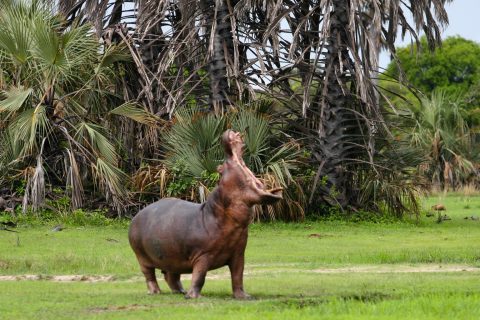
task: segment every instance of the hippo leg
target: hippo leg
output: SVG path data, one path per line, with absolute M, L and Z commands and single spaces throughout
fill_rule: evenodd
M 185 298 L 189 299 L 190 298 L 196 298 L 200 297 L 200 292 L 204 284 L 207 271 L 208 271 L 208 264 L 204 262 L 197 262 L 194 266 L 193 268 L 191 286 L 189 290 L 185 296 Z
M 174 293 L 180 293 L 185 294 L 186 292 L 184 289 L 180 280 L 181 274 L 173 273 L 169 272 L 165 272 L 161 272 L 165 274 L 164 275 L 165 280 L 172 291 Z
M 149 294 L 157 294 L 161 292 L 159 287 L 157 281 L 155 273 L 155 268 L 149 267 L 147 267 L 143 265 L 141 265 L 141 270 L 145 277 Z
M 241 255 L 236 256 L 232 259 L 228 265 L 231 273 L 232 285 L 233 295 L 235 299 L 248 299 L 252 297 L 244 291 L 243 284 L 244 260 L 244 254 L 239 254 Z

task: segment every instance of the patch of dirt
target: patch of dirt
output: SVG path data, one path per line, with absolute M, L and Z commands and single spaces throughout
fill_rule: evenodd
M 244 272 L 244 276 L 253 275 L 287 273 L 293 273 L 291 272 L 302 273 L 334 274 L 343 273 L 371 273 L 375 274 L 386 273 L 431 273 L 454 272 L 480 272 L 480 268 L 466 265 L 441 265 L 437 264 L 409 265 L 402 265 L 395 264 L 391 265 L 363 265 L 335 268 L 323 268 L 310 270 L 298 268 L 285 268 L 280 265 L 278 270 L 255 270 L 251 266 Z M 0 276 L 0 281 L 23 281 L 21 280 L 34 281 L 73 282 L 86 282 L 90 283 L 99 282 L 124 281 L 125 282 L 141 282 L 145 280 L 142 276 L 136 276 L 129 279 L 118 280 L 113 276 L 109 275 L 103 276 L 73 275 L 6 275 Z M 211 274 L 207 274 L 207 280 L 221 280 L 230 279 L 230 273 L 227 271 L 221 273 L 219 272 Z M 191 274 L 183 274 L 181 280 L 191 280 Z M 159 280 L 164 277 L 157 276 Z
M 313 233 L 307 236 L 310 238 L 321 238 L 322 236 L 322 235 L 317 233 Z
M 99 276 L 77 275 L 55 275 L 51 276 L 39 275 L 13 275 L 9 276 L 0 276 L 0 281 L 18 281 L 25 280 L 36 281 L 43 280 L 57 282 L 108 282 L 116 280 L 114 276 Z
M 323 234 L 315 233 L 311 233 L 313 234 L 309 234 L 308 237 L 309 238 L 321 238 L 330 237 L 333 235 L 327 234 Z
M 464 265 L 442 265 L 427 264 L 423 265 L 414 265 L 416 266 L 408 265 L 365 265 L 355 266 L 340 268 L 335 268 L 317 269 L 311 271 L 317 273 L 420 273 L 453 272 L 480 272 L 480 268 Z
M 131 305 L 121 306 L 117 306 L 99 307 L 90 309 L 89 311 L 93 313 L 113 312 L 118 311 L 126 311 L 143 310 L 150 309 L 154 307 L 151 305 L 147 305 L 133 304 Z

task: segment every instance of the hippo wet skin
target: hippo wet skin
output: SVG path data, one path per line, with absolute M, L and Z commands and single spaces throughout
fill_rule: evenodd
M 207 271 L 228 265 L 231 275 L 233 296 L 238 299 L 249 298 L 243 287 L 244 256 L 248 234 L 248 226 L 251 220 L 252 208 L 255 204 L 270 204 L 282 198 L 281 187 L 267 191 L 264 186 L 247 167 L 243 160 L 243 141 L 239 133 L 229 130 L 222 135 L 222 142 L 225 148 L 226 160 L 218 169 L 221 176 L 217 186 L 203 203 L 199 204 L 173 198 L 166 198 L 149 205 L 138 213 L 132 221 L 129 232 L 129 240 L 146 280 L 149 293 L 155 294 L 160 292 L 155 273 L 155 269 L 161 270 L 168 285 L 174 293 L 185 293 L 180 280 L 181 274 L 192 273 L 191 287 L 184 297 L 197 299 L 204 284 Z

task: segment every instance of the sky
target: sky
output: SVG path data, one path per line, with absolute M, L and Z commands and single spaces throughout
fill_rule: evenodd
M 479 14 L 480 10 L 480 0 L 454 0 L 453 2 L 446 5 L 446 9 L 449 17 L 449 24 L 442 33 L 442 39 L 443 39 L 449 36 L 453 36 L 457 35 L 470 40 L 480 43 L 480 18 Z M 380 67 L 386 67 L 390 60 L 388 53 L 383 52 L 380 57 Z M 397 46 L 405 46 L 410 44 L 410 37 L 406 35 L 404 41 L 398 40 L 397 42 Z

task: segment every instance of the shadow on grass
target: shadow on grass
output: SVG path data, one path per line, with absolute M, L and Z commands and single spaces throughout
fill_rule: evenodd
M 379 303 L 386 300 L 393 300 L 398 298 L 394 295 L 376 291 L 371 292 L 367 292 L 335 295 L 330 294 L 310 295 L 298 295 L 266 294 L 255 294 L 251 299 L 245 300 L 235 300 L 231 294 L 223 293 L 210 293 L 202 297 L 199 301 L 203 299 L 212 299 L 227 300 L 243 302 L 276 302 L 289 308 L 298 308 L 313 307 L 336 300 L 340 300 L 348 302 L 352 301 L 356 301 L 364 303 Z
M 340 298 L 345 301 L 357 301 L 365 303 L 378 303 L 382 301 L 395 299 L 396 297 L 392 295 L 373 291 L 375 292 L 368 292 L 360 294 L 341 295 Z

